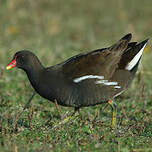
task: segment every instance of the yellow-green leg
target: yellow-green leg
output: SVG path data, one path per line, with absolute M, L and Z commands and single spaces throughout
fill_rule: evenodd
M 76 115 L 76 113 L 80 110 L 77 108 L 75 108 L 73 113 L 71 115 L 67 116 L 64 116 L 66 117 L 62 120 L 61 121 L 62 124 L 64 124 L 70 121 L 71 119 L 71 121 L 75 119 Z
M 53 125 L 55 126 L 51 129 L 54 129 L 61 125 L 68 123 L 69 121 L 73 121 L 77 116 L 76 114 L 79 110 L 79 108 L 75 108 L 74 112 L 68 116 L 64 116 L 66 117 L 62 119 L 59 123 Z
M 116 103 L 112 100 L 110 100 L 109 99 L 108 104 L 110 104 L 112 108 L 112 119 L 111 126 L 113 130 L 116 128 L 116 121 L 117 111 L 117 107 Z

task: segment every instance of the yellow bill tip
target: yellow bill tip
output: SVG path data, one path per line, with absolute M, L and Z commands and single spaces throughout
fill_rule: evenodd
M 16 65 L 16 57 L 6 66 L 6 70 L 8 70 L 14 68 Z
M 12 67 L 11 66 L 7 66 L 6 69 L 7 70 L 11 69 Z

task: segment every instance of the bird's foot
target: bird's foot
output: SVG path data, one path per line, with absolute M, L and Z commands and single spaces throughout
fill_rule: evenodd
M 64 118 L 58 123 L 54 124 L 54 126 L 50 129 L 54 129 L 60 126 L 61 125 L 63 125 L 69 122 L 70 122 L 74 121 L 77 117 L 78 116 L 77 111 L 78 111 L 75 107 L 75 111 L 71 114 L 71 112 L 67 112 L 64 116 Z

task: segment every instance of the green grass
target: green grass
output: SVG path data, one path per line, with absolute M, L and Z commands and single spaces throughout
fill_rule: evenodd
M 68 58 L 81 52 L 108 46 L 116 41 L 125 34 L 130 32 L 134 35 L 133 40 L 143 40 L 152 36 L 152 22 L 151 18 L 152 8 L 152 1 L 134 0 L 118 0 L 112 1 L 100 0 L 74 0 L 61 1 L 59 0 L 36 0 L 38 1 L 30 0 L 16 0 L 12 1 L 6 0 L 1 0 L 0 3 L 0 64 L 0 150 L 5 152 L 10 151 L 16 152 L 20 151 L 24 152 L 55 151 L 63 151 L 67 152 L 80 151 L 129 152 L 148 152 L 152 151 L 152 71 L 151 73 L 152 66 L 151 61 L 152 57 L 151 48 L 151 39 L 148 48 L 149 52 L 144 52 L 137 76 L 129 89 L 116 100 L 118 107 L 118 132 L 112 132 L 110 128 L 111 114 L 111 109 L 109 106 L 105 109 L 103 108 L 107 105 L 102 105 L 91 107 L 81 109 L 80 114 L 75 120 L 66 124 L 60 125 L 56 128 L 52 129 L 53 125 L 60 121 L 54 104 L 42 98 L 38 95 L 35 96 L 30 107 L 20 116 L 15 127 L 12 117 L 22 109 L 31 95 L 33 90 L 30 85 L 24 72 L 15 68 L 10 71 L 6 71 L 5 67 L 12 57 L 15 52 L 22 49 L 29 49 L 36 53 L 44 65 L 51 65 L 56 64 Z M 71 111 L 73 109 L 59 106 L 63 116 L 67 111 Z

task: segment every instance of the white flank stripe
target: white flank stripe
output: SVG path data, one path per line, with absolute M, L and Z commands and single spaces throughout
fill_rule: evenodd
M 129 62 L 125 69 L 128 70 L 130 70 L 136 65 L 140 58 L 147 43 L 142 47 L 142 48 L 131 61 L 132 62 Z
M 85 75 L 87 76 L 78 77 L 80 78 L 75 78 L 73 81 L 76 83 L 78 83 L 84 80 L 89 79 L 101 79 L 99 80 L 104 79 L 104 76 L 90 75 Z
M 110 82 L 107 80 L 103 80 L 104 78 L 104 76 L 91 75 L 87 75 L 77 78 L 74 79 L 73 82 L 78 83 L 84 80 L 89 79 L 100 79 L 96 81 L 95 84 L 101 84 L 109 86 L 116 86 L 113 88 L 120 88 L 122 87 L 118 86 L 118 82 Z
M 114 86 L 115 90 L 116 89 L 122 88 L 119 86 Z
M 119 83 L 115 82 L 108 82 L 104 83 L 104 85 L 117 85 Z
M 97 83 L 95 84 L 101 84 L 108 83 L 108 80 L 99 80 L 95 82 Z
M 96 84 L 100 84 L 109 85 L 118 85 L 118 82 L 108 82 L 108 80 L 99 80 L 101 81 L 96 81 Z

